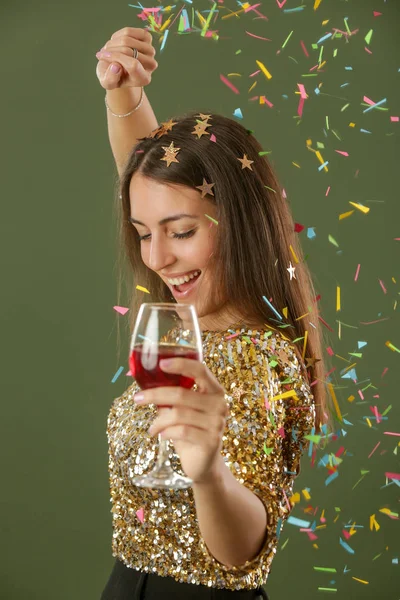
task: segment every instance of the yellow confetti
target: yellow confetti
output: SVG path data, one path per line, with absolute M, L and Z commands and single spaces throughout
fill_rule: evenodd
M 379 512 L 383 513 L 389 516 L 397 518 L 399 517 L 398 513 L 396 513 L 387 508 L 383 507 L 385 508 L 379 509 Z
M 380 526 L 378 523 L 375 518 L 375 514 L 374 514 L 370 516 L 370 530 L 372 531 L 374 527 L 377 532 L 380 528 Z
M 317 150 L 315 153 L 317 157 L 321 164 L 324 164 L 325 162 L 320 152 Z M 324 167 L 324 171 L 328 172 L 328 169 L 326 165 Z
M 385 344 L 387 347 L 393 351 L 400 352 L 400 350 L 392 344 L 391 343 L 390 341 L 386 341 Z
M 308 491 L 306 490 L 308 489 L 303 489 L 302 492 L 305 499 L 306 500 L 310 500 L 311 498 L 311 497 Z
M 296 394 L 295 390 L 290 390 L 288 391 L 277 395 L 270 398 L 269 399 L 270 401 L 274 401 L 279 399 L 283 399 L 291 397 L 293 397 L 297 400 L 298 400 L 298 396 Z
M 299 492 L 295 492 L 289 499 L 291 504 L 295 505 L 296 503 L 300 502 L 301 499 L 300 494 Z
M 353 210 L 351 211 L 349 211 L 345 213 L 340 214 L 339 216 L 339 220 L 345 219 L 346 218 L 352 215 L 355 211 Z
M 299 263 L 299 261 L 291 245 L 289 245 L 290 250 L 293 256 L 295 262 L 298 263 Z
M 256 62 L 258 66 L 268 79 L 271 79 L 272 77 L 272 76 L 262 62 L 256 60 Z
M 149 290 L 148 290 L 145 288 L 139 285 L 136 285 L 136 289 L 137 289 L 146 293 L 150 294 Z
M 336 411 L 338 417 L 341 422 L 343 419 L 341 413 L 336 397 L 333 386 L 331 383 L 328 383 L 328 388 L 332 398 Z
M 352 202 L 349 202 L 350 204 L 354 206 L 358 209 L 365 214 L 367 214 L 370 210 L 371 209 L 360 204 Z
M 340 289 L 339 285 L 338 287 L 337 285 L 337 289 L 336 306 L 336 310 L 337 312 L 341 310 L 340 290 Z
M 303 346 L 302 357 L 303 361 L 305 360 L 305 356 L 307 343 L 308 335 L 308 330 L 306 330 L 305 333 L 304 342 Z

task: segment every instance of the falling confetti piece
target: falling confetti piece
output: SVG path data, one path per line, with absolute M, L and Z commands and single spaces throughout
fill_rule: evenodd
M 113 308 L 114 310 L 122 315 L 125 315 L 129 310 L 129 308 L 117 306 L 114 306 Z
M 261 70 L 269 80 L 273 77 L 272 76 L 262 62 L 261 62 L 257 60 L 256 59 L 256 63 Z
M 146 288 L 139 285 L 136 285 L 136 289 L 139 289 L 137 290 L 142 291 L 146 293 L 150 294 L 149 290 L 146 289 Z

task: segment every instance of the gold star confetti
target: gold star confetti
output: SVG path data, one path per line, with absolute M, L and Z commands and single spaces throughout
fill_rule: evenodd
M 163 160 L 167 162 L 167 166 L 169 167 L 172 162 L 174 162 L 178 163 L 180 162 L 176 159 L 176 155 L 180 150 L 180 148 L 175 148 L 174 146 L 174 142 L 172 141 L 169 147 L 161 147 L 163 148 L 165 152 L 165 156 L 159 160 Z
M 211 188 L 216 184 L 214 183 L 207 183 L 205 179 L 203 177 L 203 184 L 200 186 L 196 186 L 196 190 L 197 189 L 201 190 L 202 194 L 201 196 L 202 198 L 207 194 L 214 196 L 214 193 L 213 193 Z
M 248 168 L 251 170 L 252 170 L 251 165 L 254 161 L 249 160 L 246 155 L 245 153 L 243 159 L 239 158 L 238 159 L 242 164 L 242 169 L 247 168 Z

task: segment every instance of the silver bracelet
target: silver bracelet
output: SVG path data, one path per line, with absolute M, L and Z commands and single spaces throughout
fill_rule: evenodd
M 129 112 L 125 114 L 119 115 L 111 111 L 111 110 L 108 105 L 107 101 L 107 97 L 105 95 L 105 104 L 108 110 L 112 115 L 116 117 L 123 118 L 129 116 L 139 109 L 142 104 L 144 96 L 143 89 L 143 87 L 141 87 L 141 95 L 140 100 L 138 104 L 134 109 Z

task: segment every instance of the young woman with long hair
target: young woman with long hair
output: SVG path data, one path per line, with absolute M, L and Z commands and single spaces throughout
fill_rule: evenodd
M 108 134 L 119 176 L 116 191 L 120 246 L 120 283 L 128 286 L 130 309 L 127 324 L 131 333 L 141 302 L 177 302 L 195 305 L 202 333 L 204 361 L 196 366 L 198 390 L 175 392 L 173 410 L 159 411 L 155 424 L 174 444 L 173 462 L 178 473 L 184 464 L 186 474 L 194 479 L 193 487 L 185 490 L 147 490 L 131 485 L 130 476 L 153 466 L 156 440 L 146 431 L 154 416 L 147 405 L 157 397 L 156 390 L 146 390 L 144 405 L 134 403 L 139 387 L 135 381 L 120 398 L 115 398 L 108 417 L 109 467 L 114 532 L 112 546 L 115 563 L 101 600 L 132 598 L 266 598 L 265 586 L 283 525 L 292 507 L 290 500 L 301 457 L 309 443 L 305 436 L 330 431 L 332 426 L 324 378 L 323 338 L 311 274 L 306 265 L 287 200 L 282 195 L 278 181 L 256 138 L 238 122 L 213 112 L 190 111 L 159 125 L 144 90 L 157 66 L 152 38 L 147 30 L 127 27 L 114 33 L 98 56 L 97 75 L 106 93 Z M 137 284 L 147 289 L 149 294 L 136 289 Z

